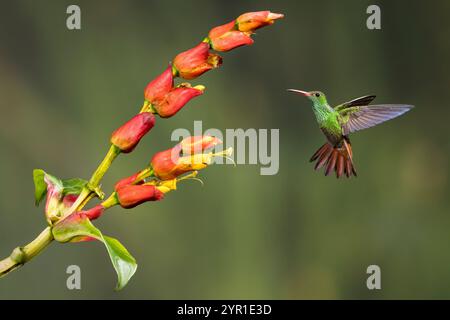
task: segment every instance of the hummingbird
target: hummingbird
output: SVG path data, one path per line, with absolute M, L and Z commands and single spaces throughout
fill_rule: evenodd
M 325 167 L 325 175 L 327 176 L 334 170 L 338 179 L 344 174 L 348 177 L 357 176 L 353 160 L 353 155 L 350 141 L 349 134 L 355 132 L 377 125 L 386 121 L 397 117 L 412 109 L 413 105 L 399 104 L 389 104 L 369 105 L 375 99 L 376 95 L 367 95 L 345 102 L 334 107 L 330 106 L 324 93 L 320 91 L 310 91 L 310 92 L 294 89 L 288 89 L 288 91 L 305 96 L 311 100 L 313 111 L 320 128 L 328 141 L 317 150 L 311 158 L 310 162 L 316 161 L 315 170 Z

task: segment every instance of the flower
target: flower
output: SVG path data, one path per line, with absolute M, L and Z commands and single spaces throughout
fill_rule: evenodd
M 146 183 L 145 185 L 154 186 L 161 192 L 164 193 L 164 194 L 177 189 L 177 180 L 175 177 L 174 179 L 168 180 L 162 180 L 154 179 Z
M 103 213 L 105 209 L 102 205 L 99 204 L 92 208 L 88 210 L 83 211 L 79 212 L 85 215 L 85 216 L 91 220 L 94 220 L 100 217 Z
M 45 209 L 45 213 L 47 220 L 51 223 L 58 221 L 71 207 L 78 197 L 78 194 L 64 194 L 64 190 L 62 185 L 49 176 L 45 174 L 44 180 L 47 185 L 47 191 Z
M 216 68 L 221 65 L 222 59 L 219 55 L 210 53 L 209 50 L 209 43 L 202 42 L 194 48 L 188 50 L 181 53 L 176 56 L 173 62 L 173 66 L 181 77 L 185 79 L 193 79 L 212 69 Z
M 122 152 L 127 153 L 131 152 L 136 146 L 142 138 L 154 125 L 155 119 L 152 113 L 147 112 L 143 112 L 135 116 L 123 125 L 113 132 L 111 139 L 111 143 L 119 148 Z
M 201 170 L 209 165 L 214 157 L 225 156 L 229 156 L 232 152 L 231 148 L 222 152 L 214 153 L 203 153 L 205 150 L 222 143 L 219 139 L 209 136 L 198 136 L 196 137 L 190 137 L 186 138 L 181 142 L 172 148 L 167 150 L 156 153 L 151 160 L 151 165 L 154 175 L 161 180 L 169 180 L 174 179 L 183 174 L 192 171 Z
M 159 100 L 163 100 L 167 94 L 172 88 L 174 83 L 173 78 L 172 68 L 169 64 L 169 67 L 160 75 L 149 83 L 146 87 L 144 93 L 145 100 L 151 102 L 149 103 L 154 103 Z
M 250 45 L 254 42 L 250 36 L 251 32 L 244 32 L 237 30 L 236 26 L 236 22 L 234 19 L 232 22 L 213 28 L 209 33 L 208 37 L 210 41 L 211 45 L 214 50 L 219 51 L 225 52 L 244 45 Z
M 141 171 L 122 179 L 115 184 L 114 189 L 117 190 L 122 187 L 128 185 L 136 184 L 140 184 L 143 182 L 139 177 L 141 173 Z
M 124 208 L 131 208 L 135 207 L 140 204 L 149 201 L 156 201 L 160 200 L 164 197 L 164 193 L 158 190 L 155 186 L 151 185 L 125 185 L 117 190 L 117 198 L 120 205 Z
M 154 179 L 144 184 L 147 185 L 151 185 L 155 186 L 158 190 L 164 193 L 167 193 L 174 190 L 177 190 L 177 183 L 184 180 L 195 180 L 199 181 L 203 183 L 201 180 L 196 178 L 198 174 L 198 171 L 194 171 L 189 174 L 185 175 L 180 178 L 176 178 L 168 180 L 164 180 Z
M 273 13 L 269 11 L 260 11 L 258 12 L 251 12 L 243 14 L 236 19 L 236 23 L 239 31 L 246 32 L 251 32 L 262 27 L 273 24 L 275 20 L 285 17 L 283 14 Z
M 148 84 L 144 93 L 145 100 L 151 104 L 150 110 L 156 113 L 163 118 L 167 118 L 174 115 L 192 99 L 204 93 L 205 87 L 201 85 L 193 87 L 188 83 L 183 83 L 176 87 L 173 87 L 173 77 L 172 68 L 170 65 L 162 74 Z
M 164 100 L 158 102 L 152 105 L 156 111 L 162 118 L 166 118 L 170 117 L 174 115 L 186 104 L 192 99 L 197 96 L 203 94 L 205 87 L 200 85 L 199 86 L 191 87 L 191 85 L 187 83 L 183 83 L 170 91 L 166 96 Z

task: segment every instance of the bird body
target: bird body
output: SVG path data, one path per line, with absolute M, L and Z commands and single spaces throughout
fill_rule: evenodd
M 315 170 L 325 167 L 325 175 L 329 175 L 334 170 L 338 178 L 344 174 L 348 177 L 357 175 L 353 163 L 353 155 L 349 135 L 350 133 L 365 129 L 376 125 L 399 116 L 410 110 L 414 106 L 408 105 L 393 104 L 377 105 L 368 105 L 375 99 L 374 95 L 363 96 L 333 107 L 328 104 L 326 97 L 321 91 L 313 91 L 309 92 L 293 89 L 289 89 L 288 91 L 304 95 L 312 101 L 314 114 L 321 130 L 327 139 L 327 142 L 315 152 L 310 161 L 316 161 Z

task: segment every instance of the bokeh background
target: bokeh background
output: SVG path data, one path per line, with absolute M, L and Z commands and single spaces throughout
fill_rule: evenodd
M 7 256 L 14 247 L 27 243 L 45 226 L 42 207 L 34 207 L 32 168 L 42 168 L 62 178 L 81 176 L 87 179 L 107 150 L 110 132 L 140 109 L 144 85 L 161 72 L 174 55 L 195 45 L 212 27 L 229 21 L 243 12 L 267 9 L 286 14 L 286 18 L 256 33 L 254 45 L 223 54 L 224 66 L 192 82 L 206 85 L 207 91 L 170 120 L 157 119 L 157 125 L 132 154 L 120 157 L 103 180 L 106 192 L 116 180 L 143 167 L 154 152 L 171 146 L 170 135 L 175 128 L 193 129 L 193 120 L 203 120 L 203 128 L 280 128 L 280 172 L 274 176 L 260 176 L 258 165 L 214 166 L 201 173 L 206 186 L 187 181 L 162 202 L 143 205 L 129 212 L 116 207 L 95 224 L 106 234 L 117 237 L 138 260 L 139 270 L 123 292 L 112 291 L 117 278 L 101 243 L 55 244 L 23 268 L 0 280 L 0 299 L 79 299 L 83 298 L 130 299 L 282 299 L 329 298 L 333 299 L 450 298 L 449 102 L 450 98 L 450 1 L 376 1 L 382 11 L 382 30 L 373 31 L 366 29 L 366 8 L 372 1 L 134 1 L 40 1 L 2 1 L 0 13 L 0 180 L 0 256 Z M 417 107 L 401 118 L 352 136 L 358 179 L 338 180 L 313 171 L 308 159 L 324 140 L 316 125 L 308 100 L 285 92 L 288 87 L 324 90 L 333 104 L 366 94 L 378 94 L 378 103 L 410 103 Z M 366 268 L 373 263 L 382 267 L 382 291 L 369 291 L 366 287 Z M 82 9 L 82 31 L 69 31 L 66 27 L 66 7 L 77 3 Z M 74 263 L 82 268 L 82 291 L 67 290 L 65 268 Z

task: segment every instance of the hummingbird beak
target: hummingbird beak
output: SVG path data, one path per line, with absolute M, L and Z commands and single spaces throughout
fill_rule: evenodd
M 308 97 L 312 95 L 308 92 L 300 90 L 294 89 L 287 89 L 287 91 L 292 92 L 299 94 L 301 94 Z

